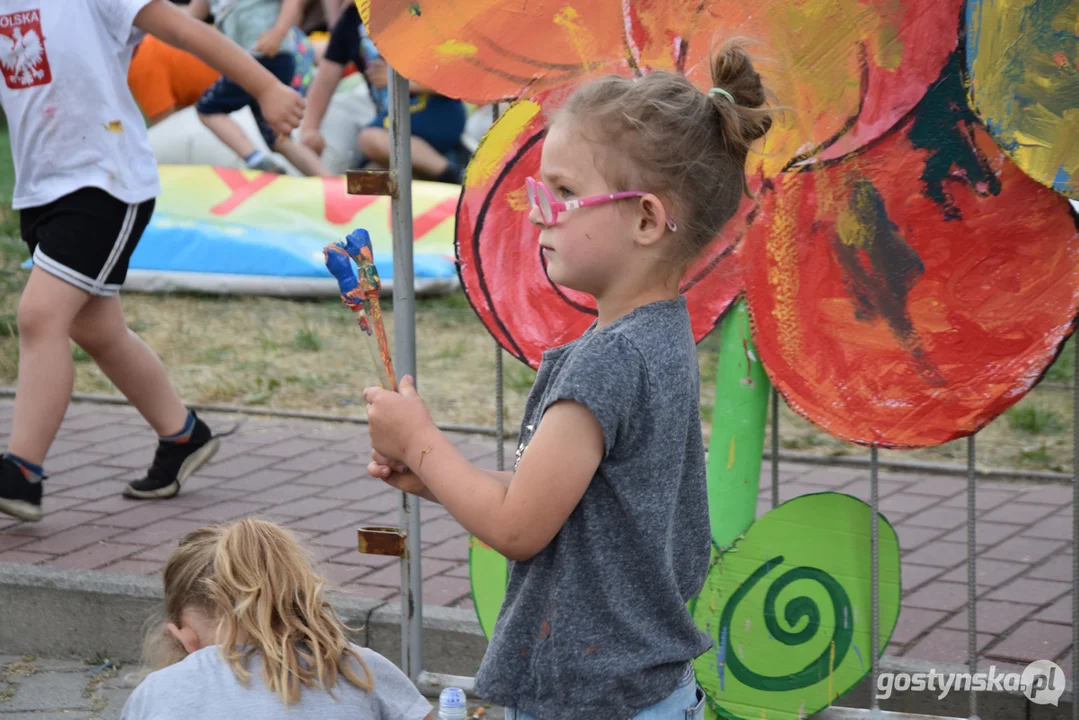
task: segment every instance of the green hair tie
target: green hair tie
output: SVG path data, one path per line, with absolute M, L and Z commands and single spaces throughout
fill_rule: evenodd
M 708 96 L 713 96 L 717 94 L 721 95 L 728 99 L 732 104 L 736 105 L 735 99 L 733 97 L 729 92 L 724 89 L 716 87 L 714 87 L 708 91 Z

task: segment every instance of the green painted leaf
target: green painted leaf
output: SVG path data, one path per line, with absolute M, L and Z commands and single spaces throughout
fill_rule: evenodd
M 508 576 L 507 558 L 473 536 L 469 537 L 469 547 L 470 579 L 474 606 L 483 632 L 489 641 L 504 599 Z
M 692 607 L 697 624 L 714 639 L 714 648 L 694 661 L 698 682 L 707 694 L 712 716 L 750 720 L 795 720 L 813 715 L 855 686 L 870 671 L 871 621 L 871 507 L 856 498 L 832 492 L 799 497 L 774 509 L 755 522 L 731 550 L 715 553 L 705 585 Z M 882 651 L 896 626 L 900 605 L 900 567 L 898 538 L 887 520 L 878 513 L 879 557 L 880 647 Z

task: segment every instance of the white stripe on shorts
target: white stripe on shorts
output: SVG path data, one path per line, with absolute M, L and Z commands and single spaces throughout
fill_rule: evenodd
M 118 285 L 103 285 L 98 287 L 94 280 L 69 268 L 47 256 L 39 245 L 35 250 L 33 258 L 34 265 L 39 267 L 44 271 L 92 295 L 102 297 L 110 297 L 117 293 Z
M 110 287 L 115 289 L 115 285 L 106 286 L 105 282 L 114 268 L 131 236 L 137 217 L 138 205 L 129 204 L 119 234 L 110 254 L 94 283 L 95 289 L 91 292 L 96 295 L 103 295 L 107 290 L 109 295 L 115 294 L 115 290 L 108 291 Z

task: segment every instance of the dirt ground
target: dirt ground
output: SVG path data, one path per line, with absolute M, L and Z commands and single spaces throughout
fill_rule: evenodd
M 182 396 L 188 401 L 363 416 L 362 388 L 379 382 L 350 312 L 334 299 L 310 301 L 245 297 L 161 296 L 130 293 L 124 300 L 129 325 L 160 354 Z M 418 302 L 416 321 L 418 383 L 434 417 L 438 422 L 495 426 L 495 344 L 461 294 Z M 987 466 L 1071 471 L 1072 461 L 1072 351 L 1068 348 L 1050 371 L 1045 381 L 1015 407 L 979 434 L 979 464 Z M 0 386 L 16 385 L 19 340 L 15 321 L 18 296 L 27 274 L 18 266 L 27 257 L 11 214 L 0 214 Z M 780 448 L 826 455 L 865 454 L 867 450 L 832 439 L 781 405 Z M 517 427 L 534 372 L 504 353 L 504 400 L 506 428 Z M 708 337 L 699 345 L 702 379 L 702 422 L 707 437 L 714 397 L 715 337 Z M 114 388 L 82 351 L 74 347 L 77 393 L 115 393 Z M 965 440 L 925 450 L 881 453 L 886 456 L 955 463 L 966 462 Z M 387 331 L 393 335 L 392 305 L 385 304 Z

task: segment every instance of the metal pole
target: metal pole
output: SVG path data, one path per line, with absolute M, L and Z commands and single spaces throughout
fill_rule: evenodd
M 390 68 L 388 72 L 390 136 L 390 170 L 396 191 L 391 200 L 393 248 L 393 312 L 395 329 L 394 348 L 394 362 L 399 375 L 416 375 L 415 306 L 414 285 L 412 203 L 411 193 L 412 179 L 410 96 L 408 80 Z M 407 548 L 401 562 L 402 584 L 402 668 L 415 683 L 423 667 L 422 571 L 421 565 L 420 499 L 410 500 L 408 494 L 403 493 L 399 524 L 407 532 Z
M 876 446 L 871 446 L 871 550 L 872 554 L 871 567 L 871 684 L 872 711 L 879 711 L 879 701 L 876 690 L 878 686 L 879 662 L 879 547 L 878 524 L 878 450 Z
M 771 392 L 771 480 L 772 484 L 771 491 L 771 501 L 773 510 L 777 507 L 779 500 L 778 485 L 779 487 L 779 411 L 778 392 L 774 386 Z
M 976 450 L 975 435 L 968 437 L 968 496 L 967 519 L 968 569 L 968 637 L 969 671 L 972 677 L 977 673 L 976 610 L 976 551 L 975 533 L 976 525 L 976 504 L 975 500 L 976 478 L 975 472 L 976 458 Z M 970 693 L 970 718 L 977 719 L 977 694 L 972 686 Z
M 1079 340 L 1072 339 L 1075 351 L 1073 393 L 1073 519 L 1073 592 L 1072 596 L 1073 618 L 1072 673 L 1072 720 L 1079 720 L 1079 698 L 1076 689 L 1079 678 L 1079 589 L 1079 528 Z

